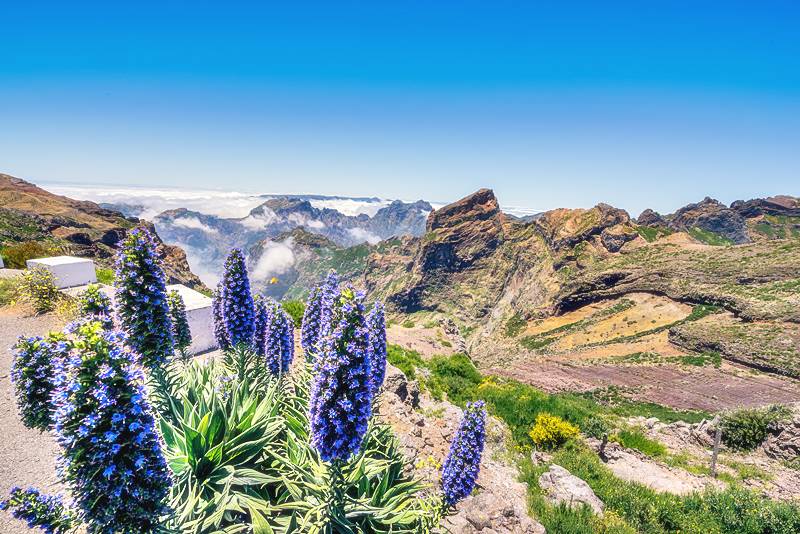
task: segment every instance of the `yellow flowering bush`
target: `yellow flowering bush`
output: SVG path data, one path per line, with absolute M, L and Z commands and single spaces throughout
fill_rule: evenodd
M 556 416 L 546 413 L 540 413 L 537 417 L 533 429 L 529 432 L 529 436 L 537 447 L 548 448 L 558 447 L 570 439 L 579 435 L 579 429 L 574 425 Z
M 60 294 L 56 286 L 54 277 L 50 271 L 42 267 L 36 267 L 23 272 L 20 278 L 19 293 L 22 300 L 27 303 L 34 309 L 37 314 L 46 313 L 54 310 L 58 301 L 60 298 Z

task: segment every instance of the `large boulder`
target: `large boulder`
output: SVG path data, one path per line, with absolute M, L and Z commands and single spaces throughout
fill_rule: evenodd
M 539 477 L 539 485 L 545 492 L 548 499 L 554 504 L 564 503 L 575 509 L 587 504 L 597 515 L 603 515 L 604 504 L 596 495 L 588 484 L 583 480 L 573 475 L 566 469 L 556 464 L 551 464 L 550 468 Z

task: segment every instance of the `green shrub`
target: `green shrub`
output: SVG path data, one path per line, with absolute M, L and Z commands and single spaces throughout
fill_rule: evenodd
M 54 246 L 37 241 L 27 241 L 8 246 L 2 250 L 2 254 L 6 268 L 21 269 L 25 269 L 27 260 L 40 258 L 50 256 L 57 255 L 61 252 Z
M 722 418 L 722 442 L 731 449 L 746 451 L 752 450 L 760 446 L 769 434 L 774 431 L 777 424 L 787 418 L 789 414 L 787 408 L 779 405 L 775 405 L 764 408 L 744 409 L 728 414 Z
M 415 322 L 409 319 L 407 319 L 402 323 L 402 327 L 407 328 L 413 328 L 415 326 Z
M 431 373 L 425 384 L 434 398 L 441 399 L 445 393 L 449 401 L 455 404 L 462 405 L 468 401 L 475 399 L 475 389 L 481 382 L 482 376 L 466 354 L 458 353 L 448 357 L 442 356 L 435 356 L 425 365 L 430 369 Z
M 115 278 L 115 274 L 113 269 L 100 267 L 96 267 L 95 271 L 96 273 L 97 282 L 108 285 L 114 285 Z
M 0 306 L 5 306 L 11 304 L 17 298 L 19 282 L 17 278 L 0 278 Z
M 578 427 L 567 422 L 559 417 L 545 413 L 541 413 L 537 416 L 535 426 L 530 430 L 529 435 L 534 444 L 538 447 L 550 449 L 558 447 L 564 444 L 570 439 L 577 437 L 579 433 Z
M 401 370 L 408 379 L 416 379 L 416 368 L 425 365 L 420 355 L 417 351 L 407 349 L 395 344 L 387 346 L 387 362 Z
M 613 435 L 610 440 L 617 442 L 624 447 L 637 450 L 649 456 L 654 457 L 663 456 L 667 451 L 665 446 L 661 443 L 651 439 L 644 435 L 642 431 L 638 429 L 623 429 Z
M 516 313 L 508 319 L 505 325 L 503 333 L 505 337 L 516 337 L 525 328 L 527 324 L 523 317 L 518 313 Z
M 33 308 L 35 312 L 40 314 L 50 312 L 54 310 L 61 295 L 56 287 L 54 275 L 48 270 L 42 267 L 36 267 L 25 271 L 21 274 L 19 282 L 19 295 L 22 301 L 26 302 Z
M 305 304 L 299 300 L 288 300 L 282 302 L 281 305 L 286 313 L 291 317 L 296 328 L 300 328 L 302 324 L 302 321 L 305 310 Z
M 583 425 L 581 425 L 581 429 L 585 435 L 598 439 L 601 439 L 609 433 L 609 426 L 602 418 L 593 416 L 587 419 Z

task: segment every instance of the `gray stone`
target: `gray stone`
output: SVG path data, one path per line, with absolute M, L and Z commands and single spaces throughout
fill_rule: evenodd
M 586 482 L 572 474 L 564 468 L 556 464 L 551 464 L 550 469 L 539 477 L 539 485 L 546 493 L 549 500 L 555 504 L 564 503 L 571 507 L 578 508 L 586 504 L 598 515 L 603 515 L 604 504 L 596 495 Z

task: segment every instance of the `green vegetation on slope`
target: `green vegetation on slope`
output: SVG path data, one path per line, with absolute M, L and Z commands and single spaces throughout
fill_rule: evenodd
M 568 394 L 549 395 L 533 387 L 516 381 L 482 376 L 466 355 L 438 356 L 425 362 L 417 352 L 393 345 L 389 349 L 389 361 L 400 368 L 410 378 L 416 377 L 434 397 L 444 397 L 459 405 L 474 399 L 483 399 L 492 414 L 505 422 L 511 431 L 514 442 L 522 453 L 517 458 L 523 481 L 528 483 L 530 504 L 533 514 L 552 533 L 662 533 L 673 532 L 767 534 L 796 532 L 800 525 L 800 509 L 789 504 L 774 502 L 739 487 L 680 496 L 657 492 L 643 485 L 617 479 L 594 453 L 579 441 L 571 441 L 555 451 L 552 462 L 562 466 L 587 482 L 606 505 L 606 514 L 601 519 L 586 509 L 575 509 L 549 504 L 538 484 L 538 479 L 550 464 L 534 466 L 527 453 L 533 445 L 529 433 L 539 414 L 551 414 L 576 425 L 588 434 L 596 434 L 594 427 L 600 427 L 604 433 L 608 427 L 601 421 L 636 415 L 659 418 L 664 421 L 684 420 L 694 422 L 708 415 L 701 412 L 679 412 L 662 406 L 625 399 L 613 388 L 600 393 L 580 395 Z M 692 470 L 685 460 L 667 453 L 664 445 L 647 437 L 638 429 L 622 428 L 610 437 L 627 448 L 634 448 L 668 463 Z

